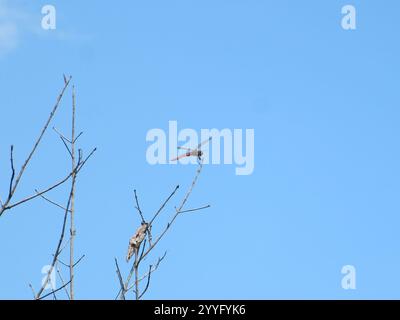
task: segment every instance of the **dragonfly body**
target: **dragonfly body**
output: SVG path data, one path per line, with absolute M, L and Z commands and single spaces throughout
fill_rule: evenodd
M 206 140 L 199 144 L 197 148 L 193 150 L 189 148 L 179 147 L 177 148 L 180 149 L 186 150 L 186 152 L 178 157 L 171 160 L 172 161 L 176 161 L 180 159 L 185 157 L 189 157 L 193 156 L 197 158 L 200 161 L 204 153 L 201 150 L 201 146 L 203 145 L 211 140 L 211 136 L 210 138 Z
M 199 160 L 203 154 L 204 153 L 200 150 L 195 150 L 193 151 L 187 152 L 185 153 L 185 157 L 195 156 L 195 158 L 196 156 Z

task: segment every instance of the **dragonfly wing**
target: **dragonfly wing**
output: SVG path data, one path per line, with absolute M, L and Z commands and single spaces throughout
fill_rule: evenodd
M 197 149 L 200 149 L 201 146 L 207 143 L 211 140 L 211 137 L 210 137 L 206 140 L 205 140 L 198 145 Z
M 183 154 L 181 155 L 176 158 L 169 160 L 172 161 L 176 161 L 182 158 L 187 157 L 187 155 L 185 154 Z
M 191 149 L 190 148 L 182 147 L 179 146 L 178 149 L 187 150 L 187 151 L 191 151 Z

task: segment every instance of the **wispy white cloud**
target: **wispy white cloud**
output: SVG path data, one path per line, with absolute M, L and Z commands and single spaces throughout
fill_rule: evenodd
M 9 0 L 0 0 L 0 58 L 8 54 L 18 47 L 18 44 L 22 42 L 23 38 L 28 35 L 32 35 L 37 37 L 48 36 L 59 41 L 88 41 L 92 37 L 80 33 L 66 30 L 53 30 L 49 31 L 41 29 L 41 15 L 29 12 L 22 8 L 17 6 Z
M 16 48 L 19 42 L 20 35 L 20 31 L 19 26 L 21 21 L 26 19 L 27 16 L 22 12 L 17 11 L 11 8 L 7 0 L 0 0 L 0 57 L 4 56 Z
M 18 33 L 16 25 L 12 23 L 6 23 L 8 22 L 4 23 L 0 23 L 0 56 L 2 56 L 13 50 L 17 46 L 18 42 Z

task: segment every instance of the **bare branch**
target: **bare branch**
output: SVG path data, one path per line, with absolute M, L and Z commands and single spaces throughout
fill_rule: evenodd
M 56 264 L 56 270 L 58 275 L 60 279 L 62 284 L 64 287 L 65 292 L 69 300 L 71 300 L 69 293 L 67 289 L 64 281 L 62 275 L 58 266 L 58 264 Z
M 58 258 L 57 257 L 57 262 L 62 264 L 64 266 L 68 268 L 69 268 L 69 264 L 67 264 Z M 52 255 L 53 257 L 55 256 L 53 255 Z M 60 251 L 61 253 L 61 250 Z
M 146 244 L 146 238 L 143 242 L 142 250 L 140 255 L 139 262 L 142 258 L 145 250 Z
M 38 192 L 37 191 L 35 195 L 32 195 L 21 200 L 15 203 L 10 205 L 4 206 L 4 211 L 12 208 L 34 199 L 56 188 L 66 182 L 69 178 L 75 174 L 79 173 L 80 171 L 89 159 L 94 153 L 97 149 L 98 148 L 94 148 L 84 161 L 78 162 L 76 168 L 63 179 L 50 187 L 42 191 Z M 1 215 L 1 210 L 0 212 L 0 217 Z
M 48 274 L 44 283 L 36 296 L 36 299 L 40 299 L 40 297 L 44 290 L 46 285 L 48 282 L 50 275 L 53 270 L 56 263 L 59 255 L 60 253 L 60 249 L 64 238 L 65 232 L 68 213 L 69 207 L 70 209 L 71 199 L 71 195 L 72 193 L 70 192 L 64 216 L 61 232 L 57 247 L 53 256 L 53 260 L 50 267 Z M 71 278 L 68 284 L 73 280 Z
M 74 265 L 75 267 L 74 258 L 74 242 L 76 231 L 74 222 L 75 210 L 75 190 L 76 172 L 73 171 L 76 165 L 76 161 L 75 142 L 76 142 L 75 135 L 76 104 L 75 85 L 72 88 L 72 114 L 71 137 L 71 153 L 70 151 L 71 159 L 71 165 L 73 173 L 72 179 L 71 190 L 71 200 L 70 223 L 70 269 L 69 267 L 71 283 L 70 284 L 70 292 L 71 300 L 74 300 Z M 79 151 L 79 162 L 81 158 L 81 152 Z
M 152 272 L 152 264 L 151 266 L 150 264 L 147 278 L 147 282 L 145 288 L 139 296 L 138 299 L 139 301 L 144 294 L 145 294 L 149 287 L 150 283 L 151 276 Z
M 155 266 L 154 265 L 151 271 L 152 272 L 156 271 L 158 268 L 160 264 L 165 257 L 167 253 L 167 251 L 166 250 L 162 257 L 159 257 L 157 262 Z M 139 283 L 145 279 L 146 279 L 149 273 L 144 274 L 140 279 L 139 277 L 138 283 Z M 131 290 L 134 286 L 134 283 L 132 286 L 127 289 L 127 291 Z
M 151 220 L 150 219 L 149 225 L 153 225 L 152 224 L 156 218 L 163 209 L 168 202 L 173 196 L 179 188 L 179 186 L 178 184 L 169 196 L 164 202 L 155 214 Z
M 76 169 L 77 173 L 78 173 L 86 163 L 92 156 L 97 150 L 97 148 L 94 148 L 86 158 L 82 161 L 81 160 L 81 150 L 79 150 L 79 157 L 77 167 L 77 171 Z
M 75 228 L 74 224 L 75 200 L 75 190 L 77 175 L 97 149 L 95 147 L 85 159 L 81 149 L 76 150 L 76 142 L 82 134 L 82 132 L 75 136 L 75 118 L 76 114 L 75 91 L 75 86 L 72 90 L 72 113 L 71 138 L 68 139 L 53 127 L 54 131 L 58 134 L 61 140 L 71 157 L 71 172 L 61 180 L 40 191 L 35 188 L 35 194 L 33 194 L 13 203 L 15 193 L 19 186 L 25 172 L 40 144 L 58 109 L 62 99 L 71 80 L 71 76 L 67 79 L 64 74 L 64 86 L 58 96 L 55 104 L 52 109 L 37 138 L 34 142 L 33 146 L 23 163 L 19 171 L 15 171 L 14 163 L 13 146 L 11 146 L 10 154 L 11 174 L 7 200 L 3 203 L 0 198 L 0 217 L 6 211 L 24 203 L 39 197 L 65 211 L 60 234 L 52 259 L 49 272 L 48 272 L 40 290 L 36 293 L 31 284 L 29 284 L 35 299 L 43 299 L 52 295 L 54 299 L 57 299 L 56 293 L 70 284 L 70 290 L 65 289 L 68 298 L 74 300 L 74 268 L 81 262 L 85 255 L 82 256 L 74 263 L 74 248 Z M 71 177 L 71 186 L 66 207 L 50 199 L 44 195 L 67 182 Z M 62 282 L 62 286 L 44 295 L 42 295 L 49 281 L 51 275 L 55 268 Z M 69 262 L 68 266 L 59 259 L 61 253 L 68 243 L 70 244 Z M 58 261 L 69 268 L 69 281 L 65 283 L 61 274 Z M 70 215 L 70 235 L 69 239 L 65 239 L 68 215 Z
M 39 194 L 39 192 L 36 188 L 35 191 L 41 198 L 42 198 L 48 202 L 58 207 L 64 211 L 66 210 L 66 208 L 59 204 L 53 201 L 46 197 L 42 194 Z M 69 212 L 71 211 L 69 210 L 68 210 Z
M 138 260 L 138 255 L 136 252 L 135 257 L 134 266 L 135 284 L 135 299 L 138 300 L 139 300 L 139 288 L 138 277 L 139 279 L 138 272 L 139 267 Z
M 121 294 L 121 297 L 124 301 L 125 299 L 125 294 L 126 290 L 124 285 L 123 280 L 118 263 L 117 259 L 115 257 L 115 262 L 117 270 L 116 270 L 119 280 L 121 288 L 120 290 Z
M 44 125 L 29 154 L 23 164 L 14 182 L 15 172 L 13 160 L 13 147 L 11 147 L 11 159 L 12 175 L 10 183 L 9 193 L 7 198 L 5 202 L 1 202 L 0 211 L 0 216 L 2 216 L 5 211 L 11 209 L 9 205 L 15 193 L 25 171 L 40 143 L 43 137 L 59 106 L 65 91 L 70 83 L 71 77 L 66 81 L 65 80 L 64 86 L 61 91 L 51 112 Z
M 143 214 L 140 208 L 140 206 L 138 200 L 136 189 L 135 188 L 134 193 L 136 203 L 136 207 L 135 207 L 137 210 L 140 216 L 142 224 L 143 223 L 145 223 L 145 218 L 144 220 Z
M 41 131 L 41 132 L 34 145 L 32 149 L 21 168 L 10 193 L 11 197 L 10 198 L 12 197 L 15 192 L 24 173 L 30 161 L 33 156 L 43 137 L 46 131 L 58 108 L 65 91 L 69 84 L 71 79 L 71 77 L 69 77 L 57 99 L 55 105 L 52 110 L 44 126 Z
M 80 132 L 77 136 L 73 141 L 73 143 L 75 143 L 83 133 L 84 132 Z
M 60 255 L 65 248 L 66 248 L 69 243 L 70 239 L 69 238 L 61 248 L 60 248 L 59 253 Z
M 169 201 L 174 195 L 178 189 L 179 185 L 175 188 L 154 215 L 148 224 L 146 231 L 149 235 L 149 245 L 146 250 L 146 238 L 144 241 L 140 255 L 139 252 L 140 244 L 136 247 L 135 256 L 135 260 L 132 266 L 125 283 L 121 283 L 121 288 L 117 297 L 133 289 L 134 289 L 136 301 L 137 300 L 141 299 L 148 289 L 150 284 L 151 275 L 159 266 L 166 254 L 166 251 L 163 256 L 159 258 L 155 266 L 150 265 L 147 273 L 139 279 L 139 268 L 140 264 L 145 258 L 155 247 L 163 237 L 171 226 L 175 221 L 179 214 L 187 212 L 199 211 L 210 207 L 209 205 L 185 210 L 183 209 L 194 188 L 202 169 L 203 159 L 201 159 L 198 168 L 190 186 L 181 203 L 177 209 L 175 206 L 175 213 L 170 221 L 153 244 L 151 240 L 150 229 L 154 221 Z M 138 210 L 143 225 L 145 224 L 145 220 L 139 205 L 137 194 L 135 189 L 136 210 Z M 147 279 L 146 285 L 143 291 L 140 292 L 139 284 L 143 279 Z M 134 282 L 130 287 L 130 281 L 133 275 L 134 277 Z
M 57 292 L 61 290 L 70 284 L 71 280 L 69 280 L 69 281 L 60 287 L 45 295 L 41 297 L 37 298 L 37 300 L 42 300 L 47 297 L 51 295 L 53 295 Z
M 202 162 L 203 160 L 200 161 L 198 169 L 190 187 L 187 192 L 180 205 L 175 214 L 171 220 L 167 225 L 164 230 L 158 237 L 155 241 L 147 250 L 143 255 L 141 259 L 145 258 L 164 236 L 170 227 L 174 222 L 178 216 L 182 211 L 182 210 L 188 199 L 197 181 L 202 169 Z
M 9 191 L 8 200 L 10 200 L 12 196 L 12 191 L 13 183 L 15 175 L 14 161 L 13 158 L 13 145 L 11 145 L 10 150 L 10 161 L 12 174 L 11 175 L 9 187 Z
M 200 163 L 199 161 L 199 166 L 197 170 L 196 174 L 189 189 L 186 194 L 178 210 L 176 211 L 178 212 L 182 211 L 183 208 L 192 192 L 195 185 L 197 181 L 203 167 L 203 160 L 205 159 L 201 159 Z
M 57 258 L 57 262 L 61 263 L 64 266 L 68 268 L 70 268 L 70 265 L 62 261 L 61 259 Z M 77 262 L 74 263 L 73 267 L 74 267 L 79 264 L 79 263 L 85 256 L 86 255 L 82 255 L 77 261 Z M 68 244 L 70 241 L 69 239 L 64 246 L 60 249 L 59 254 L 60 255 L 63 250 Z M 52 255 L 53 257 L 55 256 L 53 255 Z
M 33 286 L 30 284 L 32 283 L 29 283 L 29 287 L 30 287 L 33 294 L 33 295 L 34 300 L 36 296 Z
M 67 138 L 59 131 L 56 129 L 56 127 L 51 128 L 58 134 L 61 139 L 62 140 L 66 141 L 71 144 L 71 141 Z
M 141 211 L 137 195 L 136 188 L 134 191 L 135 200 L 136 204 L 135 208 L 136 208 L 140 216 L 142 224 L 145 224 L 146 222 L 143 215 L 142 210 Z M 151 228 L 150 224 L 147 224 L 146 232 L 149 240 L 150 245 L 152 241 Z
M 127 289 L 130 283 L 130 281 L 135 271 L 135 268 L 138 267 L 134 262 L 133 264 L 124 285 L 123 284 L 123 288 L 125 288 L 125 293 L 131 290 L 135 285 L 133 285 L 128 289 Z M 139 260 L 141 260 L 141 258 L 144 252 L 144 250 L 146 246 L 146 239 L 144 239 L 142 248 Z M 117 297 L 120 296 L 122 290 L 123 290 L 122 287 L 118 293 Z M 137 258 L 136 258 L 138 251 L 139 253 L 140 245 L 139 247 L 136 254 L 135 252 L 135 262 Z
M 27 197 L 13 204 L 11 204 L 5 207 L 6 210 L 12 209 L 12 208 L 17 206 L 34 199 L 56 188 L 64 183 L 72 176 L 72 172 L 71 172 L 64 178 L 63 179 L 44 190 L 40 191 L 35 190 L 36 192 L 35 194 Z
M 79 264 L 80 261 L 84 258 L 85 258 L 85 255 L 83 255 L 73 264 L 73 268 L 74 267 Z
M 211 205 L 207 205 L 205 206 L 204 206 L 196 208 L 186 210 L 180 211 L 180 214 L 184 213 L 197 211 L 209 208 L 210 206 Z M 175 209 L 177 210 L 176 207 Z
M 60 138 L 62 142 L 67 150 L 71 158 L 72 158 L 72 153 L 70 149 L 66 143 L 63 137 L 60 136 Z

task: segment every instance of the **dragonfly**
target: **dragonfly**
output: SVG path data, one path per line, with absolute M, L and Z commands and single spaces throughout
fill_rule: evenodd
M 203 156 L 203 151 L 201 151 L 201 147 L 207 143 L 211 140 L 211 137 L 210 137 L 206 140 L 205 140 L 199 144 L 198 145 L 196 149 L 192 149 L 184 147 L 178 147 L 178 149 L 185 150 L 186 150 L 186 152 L 176 158 L 175 158 L 170 161 L 176 161 L 182 158 L 194 156 L 195 157 L 200 161 L 202 156 Z

